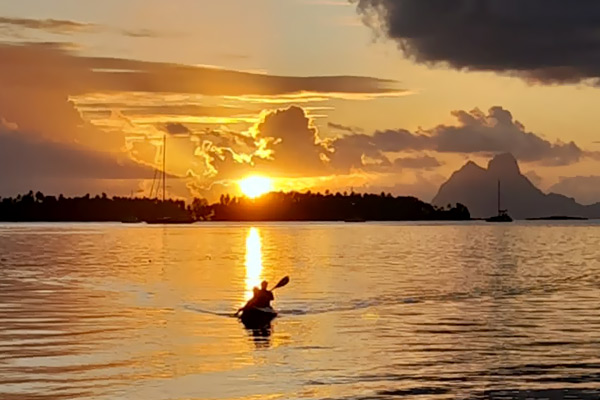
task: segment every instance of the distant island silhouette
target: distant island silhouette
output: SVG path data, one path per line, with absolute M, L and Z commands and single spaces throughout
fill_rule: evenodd
M 89 194 L 81 197 L 47 196 L 40 192 L 35 193 L 31 192 L 12 198 L 0 198 L 0 221 L 9 222 L 120 222 L 132 223 L 145 221 L 149 223 L 185 223 L 197 221 L 338 221 L 359 222 L 367 220 L 374 221 L 419 221 L 470 220 L 470 211 L 462 204 L 435 206 L 424 202 L 414 197 L 395 197 L 390 194 L 324 193 L 272 192 L 255 199 L 222 195 L 217 203 L 210 204 L 204 199 L 195 198 L 189 206 L 180 200 L 163 200 L 143 198 L 109 197 L 105 194 L 92 197 Z
M 600 218 L 600 203 L 586 206 L 578 203 L 572 198 L 555 193 L 545 194 L 539 189 L 525 176 L 521 172 L 517 161 L 512 154 L 506 153 L 495 156 L 489 163 L 487 169 L 480 166 L 470 161 L 452 175 L 440 188 L 432 203 L 436 205 L 460 203 L 465 205 L 469 210 L 473 218 L 488 218 L 498 213 L 497 206 L 498 180 L 502 184 L 501 204 L 514 219 L 542 218 L 546 219 L 585 218 Z
M 558 216 L 552 216 L 550 217 L 545 217 L 531 218 L 527 218 L 527 220 L 534 220 L 532 221 L 541 220 L 560 221 L 567 220 L 565 221 L 572 220 L 588 220 L 588 218 L 582 217 L 578 217 Z

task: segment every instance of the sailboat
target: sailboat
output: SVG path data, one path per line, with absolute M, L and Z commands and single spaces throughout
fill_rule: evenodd
M 498 182 L 498 197 L 497 202 L 498 214 L 495 216 L 486 219 L 487 222 L 513 222 L 513 220 L 508 214 L 508 210 L 502 210 L 501 207 L 501 184 L 499 179 Z
M 147 219 L 144 221 L 148 224 L 190 224 L 196 222 L 190 217 L 186 215 L 179 217 L 173 217 L 169 216 Z M 163 137 L 163 146 L 162 169 L 162 174 L 161 178 L 162 184 L 162 201 L 164 205 L 166 198 L 166 137 L 166 133 Z M 157 189 L 157 198 L 158 196 L 158 187 Z

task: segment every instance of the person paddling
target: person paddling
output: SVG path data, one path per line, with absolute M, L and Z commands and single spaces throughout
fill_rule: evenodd
M 255 299 L 254 307 L 259 308 L 264 308 L 271 307 L 270 302 L 274 300 L 274 296 L 272 292 L 267 289 L 268 283 L 266 280 L 261 283 L 261 288 L 258 292 L 258 294 Z
M 271 307 L 270 303 L 274 298 L 272 291 L 267 290 L 268 282 L 264 280 L 261 284 L 261 289 L 254 287 L 253 290 L 253 297 L 249 300 L 247 302 L 244 307 L 238 309 L 235 315 L 237 315 L 241 312 L 247 310 L 251 308 L 262 308 Z
M 278 282 L 278 284 L 270 290 L 267 289 L 269 283 L 266 281 L 261 282 L 261 288 L 253 287 L 253 297 L 246 303 L 244 307 L 238 309 L 234 316 L 238 316 L 241 312 L 246 311 L 250 309 L 257 309 L 272 308 L 270 303 L 274 300 L 274 296 L 272 290 L 282 287 L 288 284 L 290 278 L 286 276 Z

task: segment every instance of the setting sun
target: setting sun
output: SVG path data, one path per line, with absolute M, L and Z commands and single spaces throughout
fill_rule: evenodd
M 240 189 L 244 195 L 250 198 L 255 198 L 267 193 L 273 190 L 273 184 L 271 179 L 266 177 L 256 176 L 252 176 L 244 179 L 238 182 Z

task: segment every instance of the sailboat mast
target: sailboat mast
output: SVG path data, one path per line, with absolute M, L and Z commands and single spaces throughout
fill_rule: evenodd
M 162 197 L 163 203 L 165 200 L 166 178 L 166 134 L 164 134 L 163 139 L 163 156 L 162 177 L 163 185 L 162 190 Z
M 500 214 L 501 207 L 500 200 L 501 197 L 500 196 L 501 184 L 499 179 L 498 181 L 498 194 L 497 192 L 498 200 L 497 198 L 498 206 L 498 214 Z

